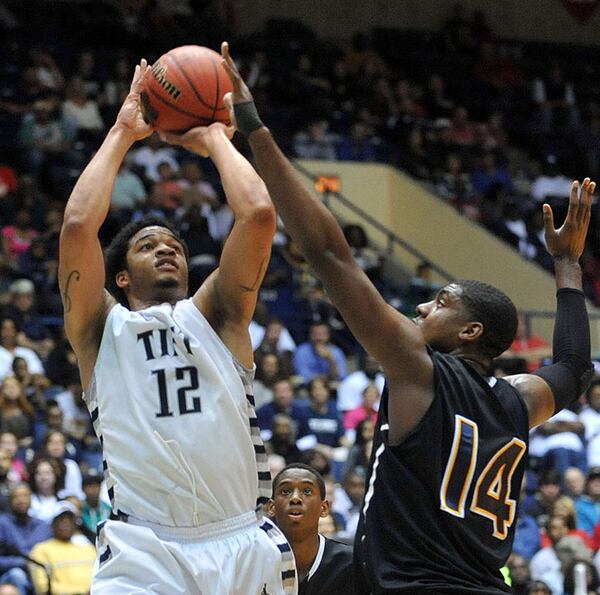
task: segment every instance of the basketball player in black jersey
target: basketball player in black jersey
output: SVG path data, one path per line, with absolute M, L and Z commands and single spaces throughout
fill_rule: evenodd
M 319 518 L 327 516 L 329 509 L 323 477 L 313 468 L 300 463 L 294 463 L 285 467 L 273 480 L 273 495 L 267 506 L 268 514 L 274 519 L 288 541 L 294 554 L 298 579 L 298 595 L 351 595 L 353 591 L 352 548 L 348 545 L 324 537 L 318 533 Z
M 497 594 L 509 592 L 499 571 L 511 551 L 519 490 L 525 466 L 529 429 L 543 422 L 583 393 L 591 377 L 589 325 L 582 288 L 579 261 L 585 244 L 595 183 L 586 178 L 583 183 L 573 182 L 565 224 L 556 230 L 550 205 L 544 205 L 545 234 L 549 252 L 554 257 L 557 292 L 557 309 L 554 340 L 554 363 L 537 372 L 495 380 L 485 375 L 493 359 L 509 347 L 517 330 L 517 313 L 510 299 L 494 287 L 475 281 L 458 281 L 443 288 L 433 301 L 419 306 L 416 320 L 410 320 L 388 305 L 356 262 L 335 218 L 307 189 L 256 113 L 252 96 L 239 74 L 224 43 L 222 50 L 224 64 L 233 82 L 233 112 L 238 130 L 247 137 L 259 170 L 285 226 L 325 286 L 328 294 L 363 347 L 381 363 L 388 382 L 381 403 L 365 498 L 355 544 L 357 594 Z M 194 146 L 197 129 L 170 141 Z

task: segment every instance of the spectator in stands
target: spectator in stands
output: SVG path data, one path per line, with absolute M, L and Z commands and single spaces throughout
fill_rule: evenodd
M 129 154 L 122 162 L 120 167 L 112 189 L 111 204 L 111 212 L 115 214 L 123 224 L 127 223 L 130 219 L 133 212 L 147 197 L 147 192 L 139 176 L 131 170 L 131 162 L 132 158 Z
M 509 172 L 505 169 L 498 166 L 495 154 L 491 151 L 487 151 L 480 157 L 478 167 L 475 168 L 471 176 L 472 185 L 474 190 L 484 197 L 492 186 L 498 184 L 504 188 L 509 193 L 513 193 L 513 183 Z
M 341 161 L 372 162 L 376 160 L 376 153 L 372 138 L 372 131 L 366 123 L 357 119 L 351 124 L 349 134 L 343 135 L 340 140 L 337 149 L 337 158 Z
M 328 131 L 330 125 L 325 120 L 317 119 L 310 122 L 305 130 L 301 130 L 295 134 L 293 143 L 295 155 L 300 158 L 305 159 L 310 159 L 336 161 L 337 157 L 337 137 Z
M 595 378 L 586 392 L 585 399 L 587 404 L 582 410 L 579 415 L 579 419 L 583 423 L 585 430 L 585 437 L 587 444 L 587 456 L 589 467 L 600 465 L 600 378 Z
M 34 412 L 33 408 L 27 399 L 22 386 L 18 379 L 14 376 L 6 376 L 2 381 L 0 385 L 0 432 L 10 432 L 16 436 L 20 448 L 26 448 L 30 447 L 33 441 L 33 432 Z
M 27 470 L 23 461 L 19 456 L 18 442 L 16 436 L 10 432 L 0 432 L 0 449 L 6 450 L 9 454 L 11 460 L 10 469 L 8 476 L 14 482 L 19 482 L 27 480 L 28 476 Z
M 301 453 L 296 443 L 297 434 L 294 422 L 290 416 L 284 413 L 278 413 L 273 416 L 270 428 L 270 439 L 264 443 L 269 454 L 275 454 L 284 458 L 287 465 L 288 464 L 300 462 L 301 458 Z
M 21 332 L 18 339 L 21 346 L 32 348 L 39 356 L 46 357 L 54 345 L 49 331 L 36 307 L 37 298 L 34 283 L 28 279 L 18 279 L 10 285 L 10 301 L 3 311 L 4 316 L 11 318 L 15 321 Z
M 317 446 L 331 457 L 331 449 L 340 446 L 340 441 L 344 434 L 344 429 L 342 419 L 336 408 L 336 404 L 331 398 L 331 392 L 329 387 L 327 378 L 323 376 L 316 376 L 308 383 L 309 397 L 309 404 L 307 422 L 310 434 L 315 437 Z
M 329 516 L 329 503 L 326 498 L 325 485 L 322 476 L 311 467 L 304 465 L 290 465 L 283 470 L 273 479 L 273 495 L 267 506 L 268 515 L 274 519 L 290 544 L 294 554 L 300 595 L 310 595 L 342 593 L 348 594 L 353 591 L 352 550 L 350 546 L 331 541 L 319 534 L 320 519 Z
M 594 528 L 600 521 L 600 467 L 591 467 L 587 475 L 585 493 L 578 498 L 576 502 L 577 525 L 580 529 L 584 530 L 590 535 L 594 533 Z
M 293 362 L 296 372 L 304 382 L 308 382 L 317 375 L 325 375 L 330 382 L 338 382 L 346 376 L 346 364 L 345 357 L 341 349 L 330 342 L 330 329 L 328 325 L 321 322 L 310 324 L 309 335 L 309 341 L 299 345 L 294 353 Z
M 96 556 L 96 552 L 93 545 L 71 540 L 76 531 L 77 508 L 69 502 L 64 501 L 59 503 L 54 509 L 51 517 L 53 537 L 34 546 L 30 555 L 35 560 L 45 565 L 50 572 L 52 592 L 68 595 L 85 593 L 89 592 L 91 586 L 92 570 Z M 33 583 L 38 592 L 47 591 L 48 587 L 46 575 L 44 571 L 37 566 L 30 565 L 30 571 Z
M 546 524 L 554 503 L 559 496 L 561 491 L 560 476 L 558 472 L 554 470 L 546 470 L 539 475 L 538 482 L 538 486 L 535 494 L 531 501 L 525 503 L 524 508 L 526 513 L 534 517 L 539 527 L 543 528 Z
M 252 321 L 250 331 L 253 345 L 256 355 L 261 354 L 274 354 L 279 358 L 280 368 L 280 372 L 282 376 L 287 376 L 291 375 L 293 371 L 292 362 L 292 355 L 296 348 L 296 344 L 289 331 L 284 325 L 281 319 L 272 316 L 267 322 L 264 328 L 254 321 Z
M 359 369 L 345 377 L 339 384 L 337 392 L 337 406 L 338 410 L 344 413 L 360 406 L 363 400 L 363 390 L 370 384 L 375 384 L 382 394 L 385 382 L 385 378 L 377 361 L 374 357 L 367 353 L 361 356 L 362 361 Z
M 585 487 L 586 478 L 582 471 L 576 467 L 569 467 L 565 472 L 563 479 L 565 495 L 569 496 L 575 500 L 583 494 Z
M 354 469 L 361 468 L 366 474 L 371 456 L 372 450 L 375 425 L 371 419 L 365 419 L 356 426 L 356 436 L 354 445 L 350 449 L 346 462 L 345 471 L 345 475 Z
M 338 536 L 345 541 L 351 541 L 354 537 L 359 519 L 359 515 L 365 492 L 365 473 L 359 469 L 355 469 L 346 474 L 343 481 L 343 487 L 336 490 L 333 510 L 338 513 L 343 517 L 345 528 Z
M 62 114 L 65 121 L 69 127 L 73 137 L 88 144 L 89 150 L 95 149 L 99 139 L 104 130 L 104 123 L 102 119 L 97 101 L 89 96 L 86 90 L 85 83 L 82 78 L 78 76 L 74 76 L 68 81 L 65 91 L 65 100 L 62 107 Z
M 343 232 L 355 259 L 361 268 L 374 282 L 379 283 L 383 259 L 380 253 L 369 245 L 369 240 L 363 226 L 358 224 L 348 224 L 343 227 Z
M 34 103 L 32 112 L 26 115 L 23 119 L 19 133 L 19 141 L 21 146 L 25 151 L 28 171 L 38 178 L 43 172 L 46 176 L 50 166 L 64 163 L 65 154 L 70 145 L 70 141 L 63 122 L 54 116 L 54 106 L 50 100 L 39 100 Z
M 284 376 L 280 374 L 280 361 L 278 355 L 271 353 L 263 353 L 255 352 L 256 373 L 253 386 L 254 392 L 255 408 L 258 409 L 264 405 L 273 401 L 273 387 L 275 383 Z
M 548 546 L 541 548 L 533 557 L 530 563 L 531 575 L 533 579 L 546 580 L 541 578 L 546 576 L 550 573 L 560 569 L 560 561 L 556 549 L 556 545 L 562 538 L 567 536 L 569 531 L 565 517 L 559 516 L 550 516 L 547 521 L 545 527 L 547 536 L 550 542 Z
M 362 392 L 363 400 L 360 406 L 347 412 L 344 417 L 344 426 L 347 436 L 351 442 L 354 442 L 356 429 L 359 423 L 369 418 L 375 425 L 377 418 L 377 412 L 381 394 L 377 386 L 373 384 L 369 384 Z
M 519 509 L 516 525 L 515 536 L 513 543 L 513 552 L 529 560 L 540 550 L 540 530 L 534 517 L 526 513 L 523 505 Z
M 582 529 L 577 527 L 575 503 L 574 503 L 573 499 L 567 496 L 560 496 L 554 503 L 552 507 L 552 516 L 559 516 L 565 519 L 569 531 L 567 535 L 574 535 L 580 538 L 586 545 L 588 547 L 592 548 L 593 545 L 590 533 Z M 546 535 L 542 535 L 541 545 L 544 547 L 551 544 L 550 543 Z
M 274 416 L 278 414 L 284 414 L 289 416 L 293 421 L 295 428 L 297 437 L 301 438 L 309 433 L 307 422 L 308 414 L 308 409 L 307 404 L 294 398 L 294 389 L 290 379 L 279 379 L 273 386 L 273 401 L 262 406 L 256 412 L 260 428 L 264 439 L 269 439 L 269 430 L 271 430 Z
M 532 334 L 528 329 L 528 323 L 524 313 L 519 313 L 517 331 L 513 342 L 508 350 L 502 354 L 503 358 L 510 357 L 526 359 L 527 363 L 528 371 L 533 372 L 542 365 L 543 360 L 552 356 L 552 347 L 542 338 Z
M 46 240 L 42 237 L 37 237 L 32 239 L 29 249 L 18 257 L 17 262 L 17 266 L 20 273 L 25 277 L 32 280 L 34 284 L 36 294 L 41 297 L 41 301 L 44 306 L 45 311 L 52 310 L 53 302 L 51 294 L 57 292 L 57 279 L 58 263 L 49 252 Z
M 430 154 L 425 145 L 425 140 L 421 128 L 417 126 L 413 126 L 409 132 L 405 145 L 399 152 L 398 159 L 398 166 L 406 171 L 415 178 L 427 180 L 432 178 L 433 174 L 433 167 Z
M 53 517 L 54 512 L 58 499 L 57 494 L 63 488 L 64 474 L 64 468 L 61 467 L 57 460 L 49 457 L 37 456 L 31 462 L 28 467 L 29 479 L 29 485 L 32 493 L 29 514 L 41 520 L 50 521 Z
M 20 484 L 12 488 L 10 495 L 10 511 L 0 516 L 0 542 L 19 552 L 28 556 L 32 548 L 37 544 L 50 538 L 52 534 L 50 524 L 45 521 L 36 518 L 29 515 L 29 510 L 31 503 L 31 491 L 27 485 Z M 1 554 L 0 559 L 0 583 L 9 582 L 19 587 L 19 595 L 28 595 L 31 585 L 27 572 L 27 562 L 23 557 L 11 554 Z
M 100 83 L 96 65 L 96 58 L 92 50 L 86 49 L 79 54 L 74 75 L 81 79 L 87 96 L 94 100 L 98 99 L 100 92 Z
M 422 261 L 415 266 L 415 271 L 405 292 L 406 310 L 407 314 L 413 314 L 418 304 L 429 302 L 443 286 L 441 283 L 434 281 L 433 276 L 433 266 L 427 261 Z
M 531 577 L 528 560 L 524 557 L 518 554 L 513 553 L 507 562 L 507 566 L 510 572 L 511 584 L 511 591 L 512 595 L 527 595 Z
M 577 581 L 575 571 L 576 565 L 583 564 L 586 570 L 586 583 L 585 587 L 588 594 L 595 594 L 599 592 L 600 586 L 600 577 L 598 571 L 592 561 L 592 552 L 581 549 L 574 551 L 572 562 L 565 561 L 563 574 L 564 576 L 563 589 L 563 593 L 577 595 Z M 582 554 L 579 553 L 581 550 Z
M 73 374 L 68 381 L 66 390 L 55 396 L 55 398 L 63 413 L 65 431 L 69 439 L 78 445 L 78 451 L 85 446 L 93 432 L 91 421 L 87 407 L 83 399 L 83 390 L 78 372 Z
M 106 502 L 102 501 L 100 497 L 102 482 L 102 475 L 94 470 L 89 470 L 83 477 L 83 489 L 85 496 L 81 515 L 82 525 L 82 530 L 89 540 L 93 543 L 97 533 L 97 524 L 109 518 L 112 509 Z
M 103 120 L 107 122 L 111 122 L 115 120 L 119 109 L 129 91 L 132 76 L 130 70 L 130 60 L 124 57 L 119 57 L 114 63 L 112 67 L 112 71 L 108 78 L 104 83 L 99 102 Z
M 176 154 L 173 148 L 165 145 L 161 140 L 159 135 L 156 133 L 146 139 L 140 147 L 132 150 L 131 156 L 132 164 L 141 174 L 149 184 L 159 181 L 160 177 L 158 171 L 159 164 L 164 163 L 168 163 L 174 171 L 179 171 L 179 164 L 176 158 Z
M 449 130 L 449 139 L 452 144 L 459 148 L 467 148 L 472 146 L 475 142 L 475 136 L 472 123 L 469 118 L 468 110 L 463 106 L 458 106 L 454 111 Z
M 436 186 L 436 194 L 445 200 L 461 211 L 465 206 L 473 202 L 474 190 L 471 181 L 470 175 L 465 171 L 462 159 L 456 153 L 452 153 L 447 156 L 444 169 L 441 174 L 438 182 Z
M 16 269 L 19 256 L 28 250 L 32 241 L 38 234 L 36 230 L 31 226 L 31 217 L 28 211 L 21 209 L 14 214 L 13 224 L 2 227 L 0 231 L 1 239 L 2 243 L 1 247 L 3 256 L 8 264 L 12 269 Z
M 10 495 L 16 483 L 11 476 L 11 457 L 8 450 L 0 448 L 0 513 L 9 512 Z
M 554 63 L 544 77 L 538 77 L 534 80 L 533 89 L 533 100 L 538 106 L 541 131 L 545 133 L 550 133 L 559 129 L 575 129 L 579 122 L 579 117 L 573 83 L 565 80 L 563 71 L 559 64 Z
M 61 465 L 65 467 L 64 488 L 57 494 L 61 498 L 65 498 L 70 496 L 74 496 L 80 500 L 84 500 L 85 496 L 82 489 L 82 476 L 80 468 L 76 461 L 70 458 L 67 454 L 67 442 L 65 434 L 57 430 L 50 430 L 45 437 L 40 454 L 47 457 L 55 459 Z
M 18 344 L 18 333 L 21 332 L 13 318 L 4 317 L 0 319 L 0 380 L 12 373 L 12 363 L 15 357 L 20 357 L 26 360 L 29 372 L 33 374 L 44 374 L 44 369 L 41 360 L 33 350 Z
M 568 572 L 572 572 L 575 562 L 583 562 L 587 565 L 592 563 L 592 551 L 583 543 L 579 537 L 569 535 L 562 538 L 555 546 L 556 554 L 559 560 L 559 564 L 558 568 L 553 569 L 542 575 L 542 579 L 550 588 L 553 594 L 556 593 L 560 594 L 565 593 L 565 581 Z M 571 575 L 570 581 L 573 580 Z
M 432 121 L 441 118 L 450 118 L 453 112 L 455 105 L 451 98 L 447 94 L 445 81 L 442 75 L 438 73 L 433 73 L 429 78 L 426 91 L 423 97 L 422 102 L 427 112 L 428 119 Z

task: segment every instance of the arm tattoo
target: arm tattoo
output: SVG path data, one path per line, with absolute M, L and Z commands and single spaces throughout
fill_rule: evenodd
M 70 284 L 73 278 L 78 282 L 80 278 L 80 274 L 78 270 L 74 270 L 69 273 L 66 281 L 65 288 L 63 296 L 63 300 L 65 313 L 69 313 L 71 311 L 72 303 L 71 298 L 69 294 Z
M 262 262 L 260 266 L 255 279 L 251 286 L 240 285 L 240 289 L 245 292 L 253 292 L 257 291 L 261 281 L 265 273 L 268 262 L 268 258 L 265 258 Z

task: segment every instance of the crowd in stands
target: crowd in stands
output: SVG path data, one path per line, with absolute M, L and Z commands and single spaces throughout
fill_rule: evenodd
M 170 47 L 194 42 L 216 47 L 234 23 L 229 2 L 118 1 L 87 5 L 85 16 L 78 4 L 39 2 L 34 17 L 18 2 L 5 2 L 0 13 L 0 264 L 0 583 L 15 585 L 19 593 L 44 592 L 49 579 L 54 593 L 83 593 L 89 589 L 96 524 L 109 516 L 110 506 L 102 478 L 102 454 L 85 405 L 75 356 L 65 337 L 57 281 L 58 240 L 64 204 L 75 181 L 115 117 L 141 51 L 151 61 Z M 288 151 L 305 158 L 388 162 L 406 171 L 460 211 L 511 243 L 525 257 L 547 267 L 539 203 L 552 200 L 559 211 L 573 176 L 600 176 L 600 91 L 590 83 L 591 71 L 565 67 L 569 54 L 555 46 L 556 63 L 541 59 L 539 48 L 497 39 L 481 13 L 467 15 L 457 6 L 438 35 L 385 30 L 356 34 L 348 47 L 318 38 L 298 22 L 269 22 L 261 33 L 233 42 L 245 76 L 266 119 Z M 325 475 L 331 514 L 320 522 L 322 533 L 351 543 L 358 519 L 384 378 L 377 363 L 359 348 L 294 244 L 280 228 L 250 333 L 255 351 L 257 415 L 274 474 L 288 463 L 304 461 Z M 514 593 L 572 593 L 574 561 L 585 562 L 593 593 L 600 588 L 600 446 L 600 381 L 596 381 L 573 410 L 566 410 L 532 432 L 530 470 L 524 483 L 514 553 L 508 564 Z M 205 161 L 166 145 L 155 134 L 128 154 L 113 187 L 111 210 L 100 236 L 105 244 L 123 224 L 149 214 L 175 221 L 189 247 L 191 287 L 198 286 L 215 266 L 233 219 L 214 169 Z M 348 225 L 344 231 L 358 261 L 388 299 L 408 314 L 440 288 L 431 278 L 431 265 L 421 262 L 409 284 L 399 287 L 383 277 L 383 257 L 371 248 L 360 225 Z M 497 375 L 535 369 L 552 353 L 545 341 L 529 335 L 523 323 L 512 347 L 494 366 Z M 587 295 L 600 304 L 600 242 L 595 229 L 584 262 Z

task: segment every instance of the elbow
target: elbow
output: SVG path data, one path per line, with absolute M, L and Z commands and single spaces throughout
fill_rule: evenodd
M 268 194 L 265 194 L 267 200 L 261 200 L 256 202 L 248 214 L 248 218 L 251 225 L 265 233 L 270 232 L 274 234 L 277 222 L 277 217 L 275 209 L 269 198 Z

